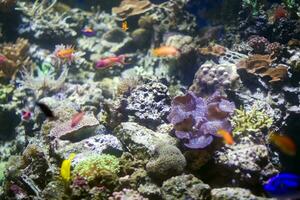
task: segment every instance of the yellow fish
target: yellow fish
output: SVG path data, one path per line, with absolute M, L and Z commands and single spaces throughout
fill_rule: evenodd
M 122 30 L 126 32 L 128 29 L 128 25 L 127 21 L 123 21 L 125 22 L 122 22 Z
M 64 181 L 68 182 L 70 180 L 71 174 L 71 163 L 74 158 L 76 155 L 75 153 L 71 153 L 69 156 L 69 158 L 64 160 L 62 163 L 60 171 L 60 174 Z

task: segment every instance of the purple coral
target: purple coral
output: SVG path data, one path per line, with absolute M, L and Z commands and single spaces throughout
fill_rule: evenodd
M 211 97 L 206 100 L 200 97 L 197 97 L 194 93 L 190 91 L 186 95 L 182 96 L 178 96 L 173 99 L 171 111 L 168 117 L 169 122 L 173 124 L 175 128 L 175 135 L 180 139 L 184 139 L 184 145 L 189 148 L 196 149 L 200 148 L 204 148 L 210 144 L 213 140 L 213 136 L 219 136 L 216 132 L 220 129 L 224 129 L 231 132 L 231 125 L 228 119 L 229 115 L 232 114 L 235 108 L 234 104 L 223 97 L 216 91 Z
M 253 52 L 257 54 L 262 54 L 266 53 L 266 49 L 269 44 L 270 44 L 268 40 L 264 37 L 259 36 L 255 35 L 251 36 L 248 40 L 248 45 L 253 48 Z

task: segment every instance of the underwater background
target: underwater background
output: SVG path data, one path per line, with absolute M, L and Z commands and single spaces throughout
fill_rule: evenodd
M 91 0 L 0 0 L 0 199 L 94 200 L 227 200 L 300 199 L 300 84 L 300 1 L 294 0 Z

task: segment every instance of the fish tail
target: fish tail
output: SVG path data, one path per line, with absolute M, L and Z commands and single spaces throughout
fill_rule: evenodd
M 69 156 L 68 160 L 71 161 L 75 158 L 76 154 L 75 153 L 71 153 Z
M 158 53 L 156 49 L 153 49 L 151 53 L 152 53 L 153 56 L 158 56 Z

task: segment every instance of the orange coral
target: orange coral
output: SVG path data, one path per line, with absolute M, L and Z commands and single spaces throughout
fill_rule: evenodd
M 5 61 L 0 64 L 0 77 L 3 77 L 10 78 L 14 79 L 16 74 L 19 70 L 21 67 L 25 66 L 25 67 L 30 65 L 31 63 L 30 59 L 27 55 L 27 52 L 29 48 L 29 45 L 28 40 L 22 38 L 18 38 L 15 44 L 11 43 L 4 43 L 0 48 L 0 54 L 4 56 L 6 58 Z
M 273 55 L 261 55 L 255 54 L 257 55 L 253 55 L 246 59 L 240 61 L 237 65 L 238 69 L 243 69 L 247 71 L 248 73 L 260 76 L 261 77 L 268 77 L 270 78 L 269 83 L 274 83 L 282 81 L 287 77 L 287 69 L 288 68 L 283 65 L 278 65 L 277 67 L 273 68 L 271 66 L 272 62 L 275 60 L 270 57 Z
M 144 13 L 149 10 L 153 7 L 150 1 L 146 0 L 123 0 L 119 6 L 117 7 L 113 7 L 112 9 L 112 13 L 116 14 L 119 17 L 123 19 L 125 19 L 130 16 L 138 15 Z
M 218 57 L 224 55 L 225 55 L 226 52 L 226 48 L 222 46 L 217 44 L 212 44 L 214 45 L 210 45 L 207 47 L 203 48 L 199 48 L 199 53 L 203 55 L 206 55 Z

